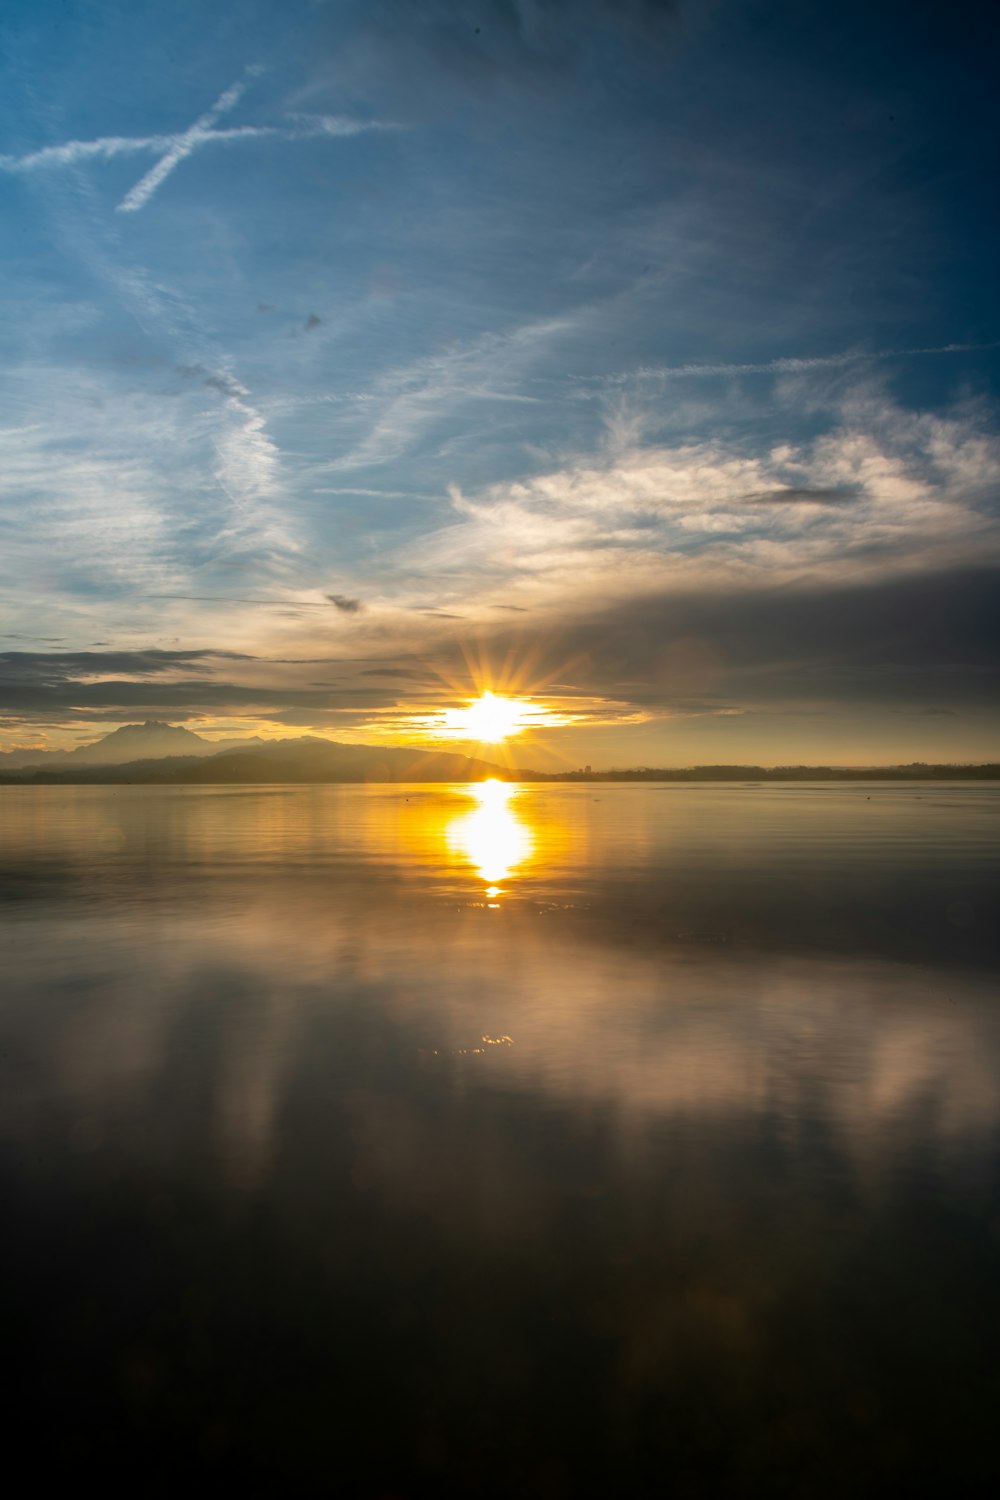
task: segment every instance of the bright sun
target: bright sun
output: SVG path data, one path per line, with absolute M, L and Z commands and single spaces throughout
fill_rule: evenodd
M 465 738 L 487 743 L 497 743 L 521 732 L 527 727 L 534 713 L 533 705 L 524 700 L 499 696 L 488 690 L 464 708 L 445 710 L 445 728 Z

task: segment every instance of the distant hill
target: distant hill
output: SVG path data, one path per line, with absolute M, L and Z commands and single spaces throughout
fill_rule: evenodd
M 84 765 L 119 765 L 182 756 L 213 756 L 227 750 L 265 746 L 268 742 L 257 737 L 243 740 L 210 741 L 185 728 L 160 721 L 147 721 L 141 724 L 126 725 L 93 742 L 70 751 L 21 749 L 0 753 L 0 771 L 28 766 L 60 766 L 69 769 Z
M 227 752 L 194 763 L 152 766 L 142 779 L 184 784 L 207 783 L 449 782 L 482 780 L 488 777 L 507 778 L 509 772 L 491 763 L 453 753 L 400 748 L 350 745 L 320 740 L 305 739 L 275 742 L 272 746 Z
M 92 744 L 70 752 L 11 751 L 0 757 L 0 783 L 75 784 L 303 784 L 379 782 L 462 782 L 491 778 L 543 782 L 708 782 L 755 783 L 827 781 L 1000 780 L 1000 764 L 960 765 L 924 764 L 867 768 L 730 765 L 546 773 L 527 770 L 513 771 L 490 762 L 447 751 L 345 744 L 311 736 L 272 741 L 260 740 L 212 742 L 182 727 L 154 721 L 122 727 Z
M 597 782 L 724 782 L 741 784 L 834 781 L 1000 780 L 1000 763 L 948 764 L 915 762 L 904 765 L 864 767 L 845 767 L 796 765 L 772 767 L 749 765 L 711 765 L 682 768 L 655 768 L 617 769 L 595 772 L 589 770 L 549 773 L 533 773 L 525 779 L 542 781 Z
M 123 727 L 96 743 L 65 755 L 56 765 L 50 762 L 0 769 L 0 781 L 60 784 L 105 783 L 184 784 L 378 782 L 441 782 L 482 780 L 491 777 L 508 779 L 510 772 L 492 763 L 451 752 L 344 744 L 315 737 L 216 745 L 186 730 L 159 723 Z
M 44 750 L 24 748 L 0 752 L 0 774 L 23 767 L 58 763 L 66 761 L 70 753 L 63 750 Z

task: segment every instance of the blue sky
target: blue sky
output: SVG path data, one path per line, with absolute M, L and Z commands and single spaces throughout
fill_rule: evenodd
M 0 244 L 4 306 L 0 456 L 0 735 L 4 744 L 72 744 L 135 718 L 166 718 L 208 732 L 320 733 L 359 740 L 401 738 L 486 680 L 546 698 L 553 727 L 518 749 L 523 763 L 965 759 L 995 756 L 999 314 L 996 268 L 995 20 L 988 8 L 544 0 L 198 3 L 7 2 L 0 97 Z

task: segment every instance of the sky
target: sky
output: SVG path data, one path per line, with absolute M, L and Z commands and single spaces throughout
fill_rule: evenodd
M 1000 16 L 992 6 L 707 0 L 5 0 L 0 42 L 0 746 L 73 747 L 130 721 L 167 720 L 216 738 L 313 734 L 354 742 L 477 745 L 454 728 L 454 710 L 487 688 L 529 701 L 532 727 L 508 747 L 519 766 L 858 763 L 999 759 L 1000 373 L 995 95 Z

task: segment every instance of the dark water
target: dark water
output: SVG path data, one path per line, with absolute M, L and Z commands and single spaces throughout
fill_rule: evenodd
M 23 1444 L 36 1476 L 93 1477 L 114 1493 L 167 1495 L 232 1486 L 289 1495 L 727 1495 L 980 1494 L 1000 1475 L 1000 1006 L 997 998 L 1000 789 L 991 786 L 565 786 L 471 795 L 461 788 L 13 788 L 0 791 L 4 1360 L 15 1381 L 6 1457 Z

